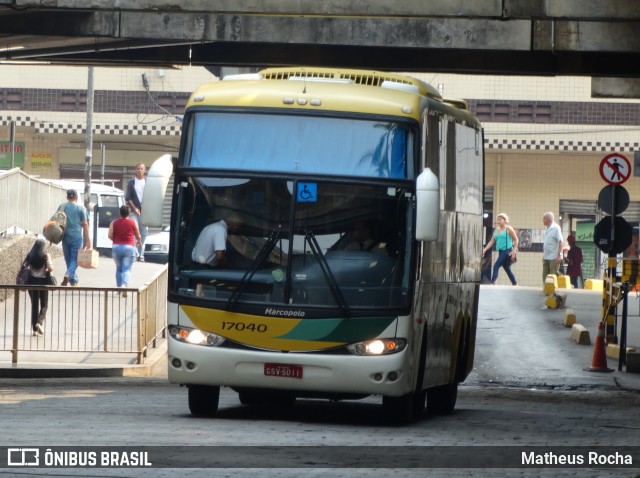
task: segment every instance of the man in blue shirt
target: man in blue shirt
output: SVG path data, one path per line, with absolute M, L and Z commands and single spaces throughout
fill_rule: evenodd
M 78 265 L 78 251 L 82 248 L 84 235 L 84 241 L 85 249 L 91 249 L 91 242 L 87 217 L 86 209 L 77 203 L 78 195 L 77 191 L 73 189 L 68 189 L 67 194 L 68 202 L 61 206 L 67 217 L 67 223 L 62 243 L 64 256 L 67 269 L 61 285 L 64 286 L 69 285 L 74 286 L 78 286 L 78 277 L 76 273 Z

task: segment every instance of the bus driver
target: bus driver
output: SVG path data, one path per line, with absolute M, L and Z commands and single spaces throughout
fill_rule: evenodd
M 231 214 L 227 218 L 206 226 L 201 232 L 192 251 L 192 260 L 197 263 L 203 264 L 212 267 L 223 267 L 227 265 L 227 253 L 226 255 L 228 232 L 236 232 L 242 224 L 241 218 L 236 214 Z

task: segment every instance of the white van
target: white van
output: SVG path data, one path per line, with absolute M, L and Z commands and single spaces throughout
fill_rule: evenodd
M 93 249 L 97 249 L 101 255 L 111 256 L 112 242 L 108 237 L 108 229 L 111 222 L 120 217 L 119 209 L 125 202 L 124 192 L 114 186 L 97 182 L 92 182 L 90 190 L 90 207 L 88 212 L 89 222 L 89 227 Z M 84 204 L 84 186 L 85 184 L 83 180 L 50 180 L 42 180 L 42 181 L 56 185 L 66 190 L 75 189 L 78 193 L 78 204 Z

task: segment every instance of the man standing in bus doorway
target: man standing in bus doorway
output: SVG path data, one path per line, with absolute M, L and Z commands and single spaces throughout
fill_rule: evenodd
M 78 265 L 77 261 L 78 255 L 78 251 L 82 248 L 84 235 L 84 243 L 85 249 L 91 249 L 91 242 L 86 210 L 84 206 L 77 204 L 78 195 L 77 191 L 73 189 L 68 189 L 67 194 L 68 202 L 58 209 L 65 212 L 67 217 L 67 221 L 62 244 L 64 257 L 67 268 L 61 286 L 69 285 L 74 286 L 78 286 L 78 277 L 76 273 Z
M 138 261 L 144 262 L 144 251 L 146 238 L 149 230 L 141 224 L 141 210 L 144 190 L 146 183 L 145 175 L 146 167 L 143 163 L 137 163 L 135 169 L 135 177 L 128 182 L 125 193 L 125 199 L 131 210 L 131 218 L 136 221 L 142 239 L 137 251 Z
M 563 258 L 563 239 L 561 230 L 559 225 L 554 222 L 554 214 L 551 212 L 546 212 L 543 216 L 543 223 L 546 227 L 546 231 L 543 246 L 543 266 L 542 271 L 543 289 L 547 275 L 552 274 L 558 275 L 559 266 Z

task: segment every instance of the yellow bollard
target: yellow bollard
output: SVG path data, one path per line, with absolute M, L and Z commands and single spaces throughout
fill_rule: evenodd
M 565 316 L 563 324 L 565 327 L 572 327 L 576 322 L 576 314 L 574 310 L 572 309 L 566 309 L 565 314 Z
M 557 276 L 553 274 L 548 274 L 545 280 L 545 286 L 544 291 L 547 296 L 552 296 L 555 292 L 556 287 L 557 289 Z
M 584 287 L 586 290 L 590 290 L 602 292 L 603 290 L 603 282 L 602 280 L 594 279 L 586 279 Z
M 557 278 L 558 288 L 569 289 L 573 288 L 570 281 L 570 277 L 566 275 L 562 275 Z

